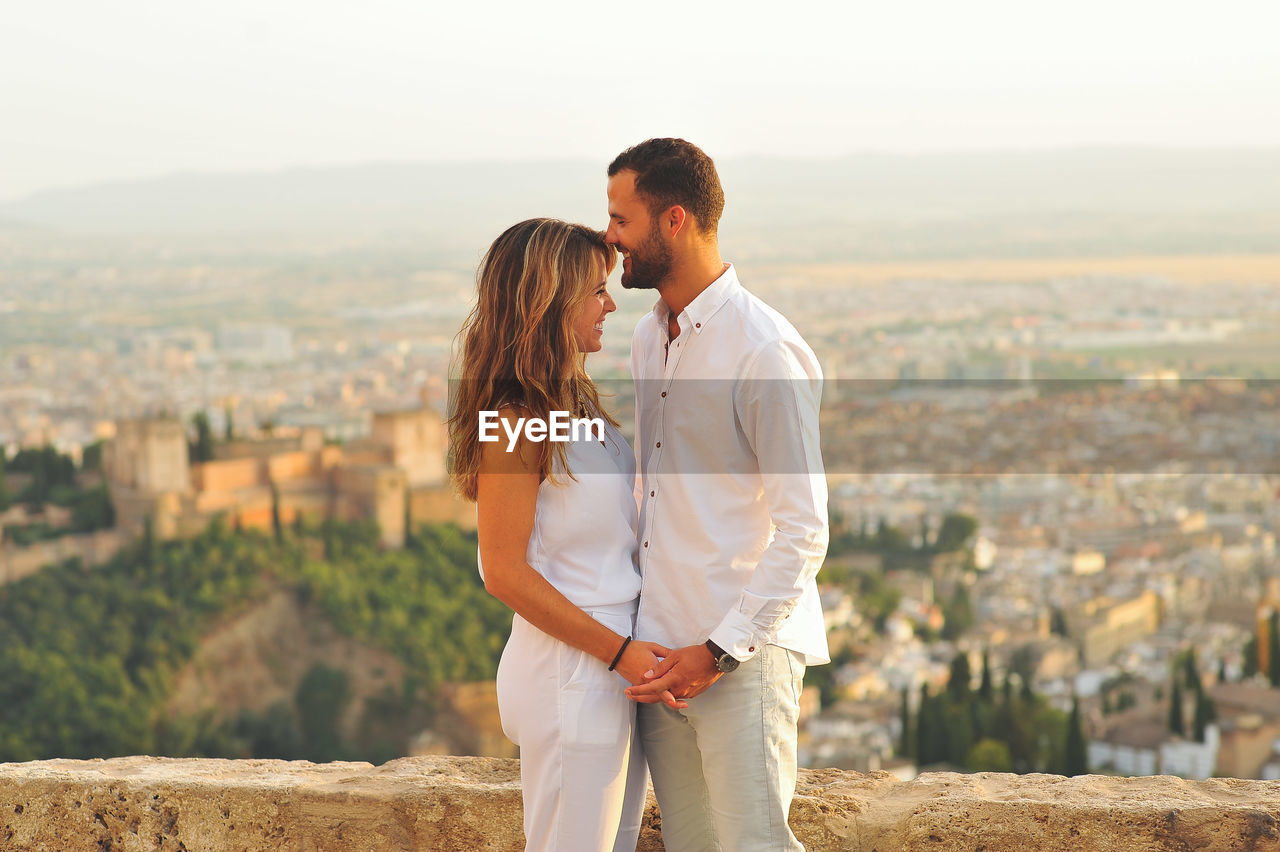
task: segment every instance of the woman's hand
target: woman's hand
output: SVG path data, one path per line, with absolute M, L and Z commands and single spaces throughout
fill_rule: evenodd
M 640 640 L 633 640 L 627 646 L 621 658 L 615 667 L 615 671 L 632 684 L 637 685 L 648 683 L 653 678 L 656 668 L 663 658 L 671 654 L 671 649 L 656 643 Z M 684 709 L 688 704 L 675 698 L 670 691 L 664 691 L 655 697 L 655 704 L 658 699 L 674 709 Z

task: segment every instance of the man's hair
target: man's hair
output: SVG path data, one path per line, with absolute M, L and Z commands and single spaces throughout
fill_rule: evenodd
M 694 144 L 679 138 L 652 138 L 629 148 L 618 155 L 608 167 L 608 176 L 612 177 L 627 169 L 636 173 L 635 184 L 637 194 L 647 202 L 651 214 L 656 215 L 673 206 L 680 206 L 695 217 L 701 230 L 708 235 L 715 235 L 724 206 L 724 194 L 714 163 L 710 157 Z

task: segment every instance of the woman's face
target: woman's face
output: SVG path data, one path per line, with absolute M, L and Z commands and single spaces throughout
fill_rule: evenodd
M 603 325 L 606 315 L 616 310 L 616 305 L 606 289 L 606 275 L 603 262 L 597 262 L 596 274 L 589 286 L 589 293 L 572 324 L 573 332 L 580 352 L 586 353 L 600 351 L 602 346 Z

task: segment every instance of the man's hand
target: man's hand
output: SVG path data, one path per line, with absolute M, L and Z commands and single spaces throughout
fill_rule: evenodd
M 678 648 L 669 654 L 650 672 L 645 673 L 646 683 L 630 687 L 625 691 L 628 697 L 640 703 L 656 703 L 663 700 L 663 693 L 670 693 L 678 699 L 693 698 L 711 686 L 723 673 L 718 670 L 710 650 L 703 644 Z
M 633 640 L 626 648 L 615 669 L 617 673 L 634 685 L 646 684 L 655 671 L 659 668 L 664 658 L 672 653 L 670 649 L 659 644 L 640 640 Z M 683 709 L 688 705 L 676 699 L 669 690 L 663 690 L 653 698 L 652 703 L 663 702 L 674 709 Z

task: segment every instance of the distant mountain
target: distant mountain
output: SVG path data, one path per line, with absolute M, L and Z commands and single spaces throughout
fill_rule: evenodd
M 1280 242 L 1280 149 L 1176 150 L 1134 148 L 898 155 L 862 154 L 827 160 L 751 158 L 720 162 L 728 200 L 722 235 L 748 252 L 811 258 L 1096 252 L 1277 251 Z M 503 227 L 528 216 L 553 215 L 604 227 L 604 162 L 556 161 L 552 162 L 389 163 L 255 173 L 181 175 L 44 192 L 0 206 L 0 218 L 76 232 L 202 234 L 418 234 L 427 245 L 483 245 Z

